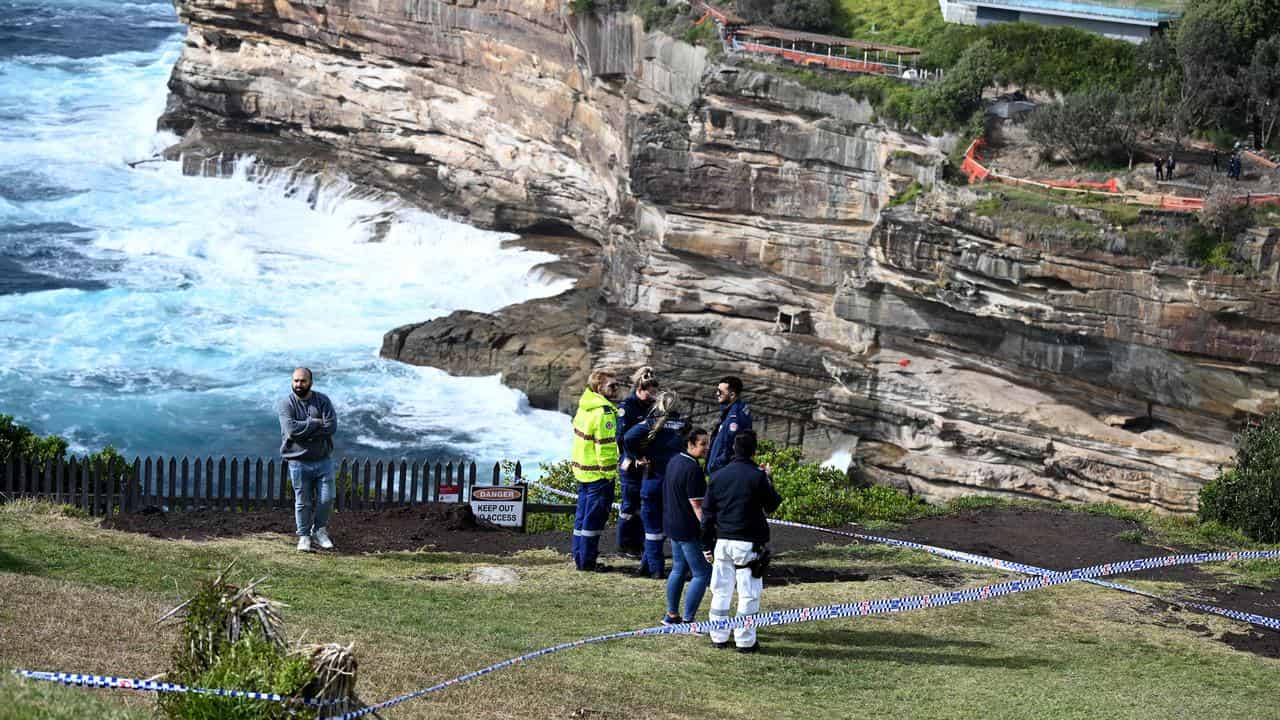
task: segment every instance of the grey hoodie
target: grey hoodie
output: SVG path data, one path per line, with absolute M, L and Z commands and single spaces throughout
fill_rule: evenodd
M 308 461 L 322 460 L 330 456 L 333 448 L 332 438 L 337 426 L 336 414 L 328 397 L 313 390 L 305 400 L 291 393 L 278 403 L 277 409 L 282 435 L 281 453 L 284 458 Z

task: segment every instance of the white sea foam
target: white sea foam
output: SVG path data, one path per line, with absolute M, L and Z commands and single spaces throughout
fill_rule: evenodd
M 80 191 L 0 203 L 0 228 L 59 223 L 85 229 L 80 234 L 50 233 L 22 241 L 49 251 L 26 268 L 69 280 L 102 282 L 104 290 L 66 289 L 0 297 L 0 412 L 14 414 L 45 432 L 66 434 L 77 448 L 90 449 L 109 442 L 131 453 L 270 454 L 279 442 L 273 409 L 295 364 L 314 367 L 318 389 L 329 394 L 340 412 L 339 446 L 346 452 L 399 456 L 546 459 L 564 454 L 568 420 L 560 414 L 531 410 L 521 394 L 502 386 L 496 377 L 462 379 L 377 358 L 383 332 L 463 308 L 484 311 L 564 290 L 568 281 L 534 277 L 529 270 L 551 256 L 501 248 L 502 234 L 485 232 L 369 195 L 341 181 L 312 189 L 285 172 L 250 181 L 251 161 L 243 161 L 233 179 L 185 178 L 174 163 L 150 164 L 131 171 L 124 162 L 148 157 L 174 139 L 152 131 L 165 102 L 165 80 L 181 46 L 177 35 L 154 52 L 128 52 L 80 60 L 43 56 L 0 60 L 0 114 L 21 116 L 21 121 L 0 124 L 0 176 L 38 178 L 39 185 Z M 380 242 L 374 242 L 376 221 L 391 222 Z

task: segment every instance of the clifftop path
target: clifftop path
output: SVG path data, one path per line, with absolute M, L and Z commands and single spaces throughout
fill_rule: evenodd
M 806 422 L 805 446 L 813 455 L 851 449 L 868 477 L 939 497 L 975 490 L 1077 500 L 1112 499 L 1176 511 L 1193 510 L 1197 490 L 1231 455 L 1230 434 L 1245 415 L 1277 407 L 1279 331 L 1275 288 L 1263 279 L 1207 274 L 1113 251 L 1078 247 L 1044 229 L 1005 226 L 964 213 L 967 191 L 944 188 L 939 171 L 954 139 L 925 138 L 881 126 L 872 107 L 851 97 L 822 94 L 728 61 L 709 62 L 705 50 L 650 32 L 629 13 L 575 16 L 559 1 L 183 0 L 177 8 L 190 29 L 162 124 L 185 134 L 173 151 L 193 173 L 216 171 L 221 153 L 251 152 L 271 162 L 335 171 L 490 228 L 585 237 L 601 246 L 589 277 L 557 304 L 447 318 L 390 332 L 382 352 L 400 360 L 438 363 L 455 372 L 489 372 L 497 362 L 543 406 L 566 403 L 557 385 L 574 384 L 588 364 L 653 365 L 679 389 L 702 400 L 720 375 L 741 374 L 755 411 Z M 885 208 L 913 182 L 936 189 L 913 207 Z M 555 342 L 526 337 L 535 318 Z M 1259 247 L 1274 248 L 1274 236 L 1258 237 Z

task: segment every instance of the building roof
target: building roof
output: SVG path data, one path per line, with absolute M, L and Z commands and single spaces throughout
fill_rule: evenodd
M 1149 25 L 1159 25 L 1177 19 L 1181 14 L 1175 3 L 1167 3 L 1162 7 L 1144 7 L 1132 0 L 961 0 L 970 4 L 1000 7 L 1046 14 L 1076 17 L 1095 18 Z
M 893 53 L 901 55 L 921 55 L 921 50 L 909 47 L 862 41 L 835 36 L 789 30 L 764 26 L 748 26 L 735 29 L 734 35 L 746 37 L 769 38 L 792 42 L 800 42 L 837 47 L 849 47 L 862 50 Z

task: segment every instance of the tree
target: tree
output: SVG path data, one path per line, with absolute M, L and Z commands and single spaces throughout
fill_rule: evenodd
M 1250 66 L 1246 72 L 1245 83 L 1252 115 L 1252 123 L 1259 148 L 1268 146 L 1280 121 L 1280 33 L 1256 44 Z
M 1146 128 L 1144 109 L 1130 104 L 1126 95 L 1113 90 L 1096 90 L 1070 94 L 1059 103 L 1042 106 L 1027 120 L 1028 137 L 1050 155 L 1061 155 L 1070 162 L 1083 162 L 1104 158 L 1115 151 L 1122 150 L 1131 158 L 1136 149 L 1138 135 Z
M 835 9 L 833 0 L 737 0 L 736 6 L 738 13 L 752 22 L 775 25 L 780 27 L 815 32 L 826 32 L 833 28 Z
M 959 126 L 981 108 L 982 92 L 993 84 L 997 64 L 990 41 L 983 39 L 973 44 L 963 52 L 954 67 L 939 81 L 927 86 L 920 94 L 913 106 L 913 122 L 918 128 L 927 132 L 939 132 Z
M 1111 119 L 1112 140 L 1117 148 L 1125 154 L 1129 169 L 1132 169 L 1143 138 L 1152 135 L 1164 124 L 1158 100 L 1160 90 L 1158 80 L 1148 80 L 1141 83 L 1132 91 L 1125 93 L 1117 93 Z
M 1207 484 L 1200 493 L 1199 517 L 1203 521 L 1215 521 L 1240 530 L 1256 540 L 1264 542 L 1280 542 L 1280 413 L 1272 413 L 1256 422 L 1250 422 L 1236 438 L 1237 448 L 1234 468 L 1221 473 L 1217 479 Z
M 11 459 L 25 458 L 40 463 L 63 458 L 67 449 L 67 442 L 62 438 L 50 435 L 42 438 L 25 426 L 15 423 L 12 416 L 0 415 L 0 466 Z
M 778 26 L 813 32 L 827 32 L 833 28 L 834 4 L 832 0 L 781 0 L 774 3 L 771 15 L 773 23 Z
M 1238 115 L 1243 103 L 1243 93 L 1240 81 L 1240 70 L 1244 63 L 1230 31 L 1224 23 L 1212 16 L 1196 15 L 1185 18 L 1178 29 L 1176 45 L 1182 80 L 1174 117 L 1174 132 L 1179 141 L 1195 130 L 1209 125 L 1222 126 Z
M 1219 243 L 1230 243 L 1252 224 L 1252 211 L 1235 199 L 1233 189 L 1224 183 L 1212 188 L 1206 197 L 1199 218 L 1201 226 Z

